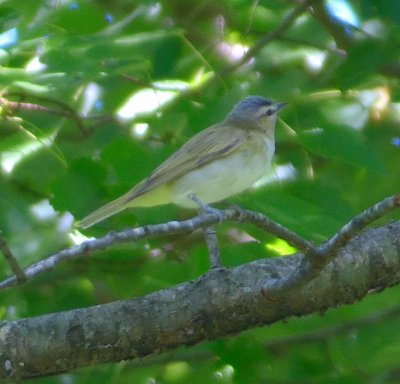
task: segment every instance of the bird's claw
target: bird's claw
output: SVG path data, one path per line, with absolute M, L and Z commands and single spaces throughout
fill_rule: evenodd
M 224 214 L 221 210 L 214 208 L 200 200 L 195 194 L 190 194 L 189 197 L 191 199 L 198 205 L 199 205 L 200 210 L 200 214 L 211 214 L 217 216 L 218 220 L 219 224 L 220 223 L 224 220 Z

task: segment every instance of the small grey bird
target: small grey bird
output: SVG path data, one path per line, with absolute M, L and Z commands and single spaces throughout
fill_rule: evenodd
M 201 201 L 208 204 L 219 201 L 248 189 L 259 179 L 264 175 L 271 162 L 275 148 L 275 139 L 274 135 L 277 112 L 288 103 L 274 103 L 262 96 L 249 96 L 236 105 L 223 122 L 212 126 L 198 133 L 168 158 L 147 177 L 122 196 L 91 213 L 78 223 L 80 227 L 87 228 L 100 221 L 129 207 L 149 207 L 171 203 L 194 209 L 197 205 L 190 196 L 194 195 Z

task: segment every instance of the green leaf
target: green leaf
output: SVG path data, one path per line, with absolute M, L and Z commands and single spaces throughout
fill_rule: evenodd
M 397 58 L 397 53 L 399 49 L 399 42 L 392 39 L 379 40 L 365 39 L 353 45 L 349 51 L 345 60 L 336 70 L 334 75 L 339 88 L 343 91 L 360 85 L 370 77 L 377 73 L 382 66 L 389 63 Z
M 65 211 L 69 211 L 80 216 L 92 209 L 96 208 L 99 204 L 99 196 L 101 196 L 103 185 L 106 179 L 106 171 L 104 167 L 97 162 L 87 158 L 78 158 L 71 163 L 68 169 L 63 172 L 57 177 L 52 186 L 53 196 L 51 203 L 56 210 L 61 212 Z
M 375 152 L 373 148 L 367 146 L 361 132 L 337 126 L 338 127 L 318 128 L 303 132 L 298 136 L 301 143 L 306 149 L 315 154 L 323 157 L 341 161 L 347 164 L 368 169 L 375 172 L 382 172 L 384 167 L 381 161 Z
M 102 151 L 101 156 L 102 161 L 112 168 L 115 178 L 114 182 L 127 186 L 132 187 L 150 174 L 167 156 L 168 150 L 161 146 L 158 146 L 153 149 L 150 148 L 143 143 L 124 137 L 126 138 L 115 139 Z

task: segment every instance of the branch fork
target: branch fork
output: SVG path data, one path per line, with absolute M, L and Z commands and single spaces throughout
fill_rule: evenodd
M 400 206 L 400 194 L 396 194 L 385 199 L 362 212 L 346 224 L 333 236 L 326 242 L 316 247 L 312 243 L 260 213 L 240 208 L 236 206 L 223 210 L 212 209 L 211 213 L 202 211 L 199 215 L 185 221 L 175 221 L 129 229 L 118 232 L 109 232 L 103 237 L 86 241 L 79 245 L 62 250 L 22 270 L 11 263 L 15 275 L 0 282 L 0 290 L 24 283 L 40 274 L 53 269 L 60 263 L 67 260 L 72 260 L 86 256 L 92 252 L 109 248 L 115 243 L 134 242 L 151 237 L 190 233 L 196 229 L 202 228 L 205 233 L 205 239 L 209 252 L 212 267 L 220 267 L 218 244 L 214 228 L 214 226 L 222 221 L 241 223 L 248 222 L 284 240 L 304 255 L 301 265 L 293 274 L 275 279 L 262 282 L 263 288 L 270 295 L 296 288 L 316 277 L 323 268 L 336 257 L 340 249 L 352 238 L 368 225 L 374 221 Z M 9 260 L 2 247 L 1 249 L 7 260 Z

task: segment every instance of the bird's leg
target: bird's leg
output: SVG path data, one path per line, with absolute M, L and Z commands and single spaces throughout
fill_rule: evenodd
M 215 226 L 204 226 L 203 231 L 205 240 L 208 250 L 210 263 L 212 268 L 217 268 L 221 267 L 220 256 L 218 245 L 218 240 L 216 235 Z M 193 194 L 188 197 L 200 206 L 199 213 L 200 215 L 207 214 L 216 214 L 220 222 L 223 220 L 223 215 L 221 211 L 210 206 L 206 204 L 199 199 Z

